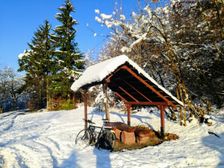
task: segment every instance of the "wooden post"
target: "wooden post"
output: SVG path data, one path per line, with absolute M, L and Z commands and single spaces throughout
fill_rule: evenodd
M 107 87 L 107 83 L 104 83 L 103 86 L 103 91 L 105 99 L 104 100 L 104 104 L 106 116 L 107 121 L 109 122 L 110 121 L 110 117 L 108 103 L 108 98 Z
M 161 126 L 161 137 L 164 138 L 165 134 L 165 114 L 164 109 L 165 111 L 165 106 L 161 105 L 159 106 L 160 112 Z
M 84 121 L 85 125 L 84 123 L 84 128 L 87 129 L 88 125 L 87 121 L 88 119 L 87 113 L 88 99 L 88 92 L 86 90 L 82 93 L 84 104 Z
M 127 123 L 130 127 L 131 124 L 131 120 L 130 118 L 131 112 L 131 105 L 130 104 L 126 104 L 127 112 Z

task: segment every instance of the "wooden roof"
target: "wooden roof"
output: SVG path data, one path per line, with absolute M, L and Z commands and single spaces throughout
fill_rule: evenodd
M 153 79 L 142 69 L 136 64 L 125 56 L 127 60 L 125 62 L 124 56 L 122 56 L 123 61 L 117 64 L 112 64 L 116 66 L 108 72 L 103 75 L 100 79 L 92 77 L 93 79 L 88 82 L 78 81 L 74 82 L 72 88 L 75 92 L 77 88 L 87 89 L 97 84 L 107 84 L 110 89 L 121 99 L 126 103 L 132 105 L 162 105 L 176 107 L 176 105 L 182 105 L 184 104 L 180 101 L 168 91 L 160 85 Z M 89 77 L 85 71 L 82 76 L 77 80 L 82 80 Z M 93 76 L 98 74 L 100 72 L 92 72 Z M 104 68 L 108 68 L 110 66 L 105 66 Z M 93 66 L 97 67 L 97 64 Z M 103 72 L 103 66 L 101 69 Z M 99 63 L 102 65 L 104 63 Z M 92 66 L 92 71 L 94 69 Z M 107 61 L 108 63 L 111 61 Z

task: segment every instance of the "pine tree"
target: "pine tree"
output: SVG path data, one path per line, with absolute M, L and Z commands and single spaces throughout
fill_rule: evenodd
M 50 33 L 51 27 L 48 21 L 45 21 L 44 25 L 41 25 L 35 33 L 31 43 L 28 43 L 30 50 L 26 51 L 21 56 L 20 54 L 19 63 L 19 67 L 20 65 L 19 71 L 26 71 L 26 88 L 29 89 L 33 90 L 32 102 L 34 102 L 33 108 L 36 109 L 43 108 L 46 106 L 47 100 L 47 80 L 49 75 L 52 74 L 52 69 L 53 65 L 52 56 L 53 49 L 52 44 L 50 38 Z
M 70 15 L 74 12 L 74 8 L 73 6 L 69 0 L 67 0 L 64 5 L 59 8 L 60 12 L 56 15 L 56 19 L 61 23 L 61 25 L 56 27 L 52 36 L 52 41 L 53 41 L 56 48 L 55 52 L 54 53 L 54 60 L 57 63 L 54 70 L 54 74 L 51 79 L 51 85 L 50 83 L 51 93 L 51 97 L 59 97 L 67 99 L 71 98 L 72 93 L 70 87 L 74 79 L 73 79 L 80 71 L 83 67 L 84 65 L 83 61 L 83 57 L 79 51 L 77 45 L 77 43 L 73 40 L 75 39 L 76 31 L 73 26 L 77 25 L 77 21 Z

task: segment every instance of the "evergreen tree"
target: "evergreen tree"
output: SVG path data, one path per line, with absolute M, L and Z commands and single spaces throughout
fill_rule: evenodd
M 77 25 L 77 21 L 70 15 L 74 12 L 74 8 L 73 6 L 69 0 L 67 0 L 63 6 L 59 8 L 60 13 L 56 14 L 56 18 L 61 24 L 62 25 L 56 27 L 54 31 L 54 35 L 52 35 L 52 40 L 56 48 L 56 49 L 54 53 L 54 61 L 56 61 L 55 69 L 54 70 L 54 74 L 51 79 L 51 85 L 50 83 L 51 93 L 51 97 L 61 97 L 67 99 L 71 98 L 72 93 L 70 87 L 72 83 L 74 78 L 80 71 L 83 67 L 83 58 L 81 54 L 78 49 L 77 44 L 74 40 L 75 39 L 76 31 L 73 26 Z
M 41 25 L 35 33 L 31 43 L 28 44 L 30 49 L 19 56 L 19 67 L 20 65 L 19 71 L 26 71 L 26 89 L 30 89 L 33 90 L 32 98 L 33 105 L 32 105 L 34 109 L 37 109 L 45 107 L 47 102 L 47 80 L 49 75 L 52 74 L 52 66 L 53 68 L 52 55 L 53 49 L 52 44 L 50 38 L 50 33 L 51 27 L 48 21 L 45 21 L 44 25 Z

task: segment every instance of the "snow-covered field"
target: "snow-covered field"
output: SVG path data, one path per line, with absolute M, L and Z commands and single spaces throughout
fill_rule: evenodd
M 77 109 L 69 111 L 49 112 L 32 113 L 14 112 L 0 115 L 0 167 L 9 168 L 63 168 L 67 167 L 100 168 L 126 168 L 131 168 L 135 167 L 139 168 L 176 167 L 224 167 L 224 114 L 218 118 L 214 118 L 213 125 L 209 127 L 205 125 L 199 126 L 196 120 L 184 127 L 178 125 L 178 123 L 174 123 L 166 120 L 166 131 L 178 134 L 180 139 L 175 141 L 165 142 L 158 146 L 142 148 L 144 149 L 119 152 L 110 152 L 103 150 L 98 150 L 91 146 L 85 148 L 75 145 L 75 139 L 76 135 L 83 127 L 83 106 Z M 150 114 L 146 110 L 132 115 L 132 125 L 145 124 L 159 131 L 160 125 L 160 120 L 157 113 Z M 88 117 L 101 126 L 104 114 L 91 108 Z M 126 121 L 126 115 L 113 111 L 111 114 L 112 121 Z M 219 138 L 207 132 L 212 131 L 221 137 Z

